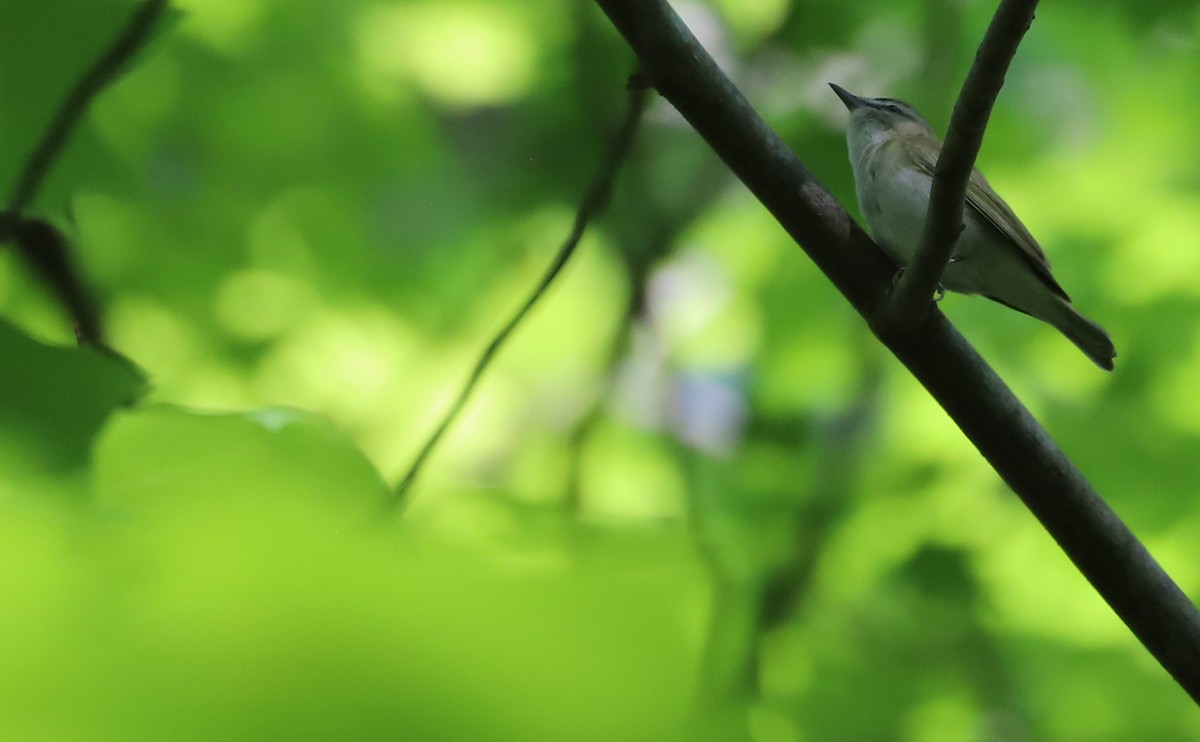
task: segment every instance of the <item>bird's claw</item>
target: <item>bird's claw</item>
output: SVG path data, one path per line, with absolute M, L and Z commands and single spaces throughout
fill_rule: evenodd
M 892 280 L 892 291 L 896 291 L 899 287 L 906 269 L 902 267 L 898 269 Z M 946 290 L 942 284 L 939 284 L 933 298 L 934 303 L 940 302 L 944 298 Z

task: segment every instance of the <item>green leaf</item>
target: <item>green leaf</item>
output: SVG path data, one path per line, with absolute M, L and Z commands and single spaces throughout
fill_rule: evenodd
M 131 410 L 115 417 L 103 432 L 96 448 L 94 478 L 96 496 L 102 503 L 133 507 L 226 506 L 232 501 L 249 510 L 277 500 L 343 503 L 366 506 L 382 504 L 387 487 L 364 455 L 322 416 L 291 409 L 271 408 L 244 413 L 208 414 L 165 405 L 157 405 Z
M 93 437 L 113 410 L 136 400 L 144 390 L 145 383 L 139 370 L 126 360 L 113 353 L 90 347 L 69 348 L 44 344 L 30 337 L 5 320 L 0 319 L 0 414 L 0 488 L 7 494 L 50 484 L 49 478 L 81 470 L 86 463 Z
M 0 698 L 0 739 L 107 740 L 511 740 L 515 742 L 663 742 L 738 738 L 681 734 L 693 711 L 696 656 L 702 626 L 693 619 L 708 600 L 693 550 L 678 530 L 665 528 L 617 534 L 573 528 L 562 534 L 579 538 L 547 540 L 517 534 L 501 553 L 438 544 L 432 535 L 337 523 L 328 506 L 278 497 L 266 500 L 270 520 L 244 518 L 233 502 L 204 511 L 142 513 L 142 517 L 81 521 L 54 511 L 0 508 L 0 564 L 21 566 L 0 571 Z M 165 434 L 188 427 L 181 412 L 150 424 L 139 412 L 119 422 L 106 440 L 106 457 L 136 424 Z M 209 421 L 228 428 L 251 420 L 224 415 Z M 193 473 L 211 483 L 210 467 L 195 459 Z M 148 471 L 161 471 L 161 464 L 147 457 Z M 281 432 L 306 425 L 292 420 Z

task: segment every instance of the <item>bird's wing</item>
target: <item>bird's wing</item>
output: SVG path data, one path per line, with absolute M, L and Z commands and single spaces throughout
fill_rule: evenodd
M 1022 256 L 1046 285 L 1063 298 L 1070 299 L 1051 274 L 1050 264 L 1043 250 L 1006 203 L 988 185 L 986 179 L 977 169 L 973 169 L 968 184 L 966 195 L 966 206 L 982 217 L 1012 244 L 1019 248 Z M 913 153 L 915 165 L 932 178 L 935 170 L 938 148 L 928 147 L 918 147 Z

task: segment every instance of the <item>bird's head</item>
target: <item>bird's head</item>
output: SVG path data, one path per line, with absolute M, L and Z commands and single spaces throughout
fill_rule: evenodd
M 929 125 L 912 106 L 900 100 L 889 98 L 870 98 L 857 96 L 834 83 L 829 84 L 850 112 L 850 130 L 859 132 L 869 138 L 879 134 L 904 135 L 933 134 Z

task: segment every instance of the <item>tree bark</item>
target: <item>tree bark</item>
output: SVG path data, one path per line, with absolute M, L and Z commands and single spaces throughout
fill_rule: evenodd
M 1063 550 L 1143 644 L 1195 701 L 1200 702 L 1200 613 L 1078 471 L 1029 412 L 936 307 L 913 330 L 889 333 L 880 339 L 930 393 L 1060 545 Z M 596 0 L 636 53 L 648 81 L 673 104 L 866 319 L 890 289 L 895 268 L 754 110 L 663 0 Z

